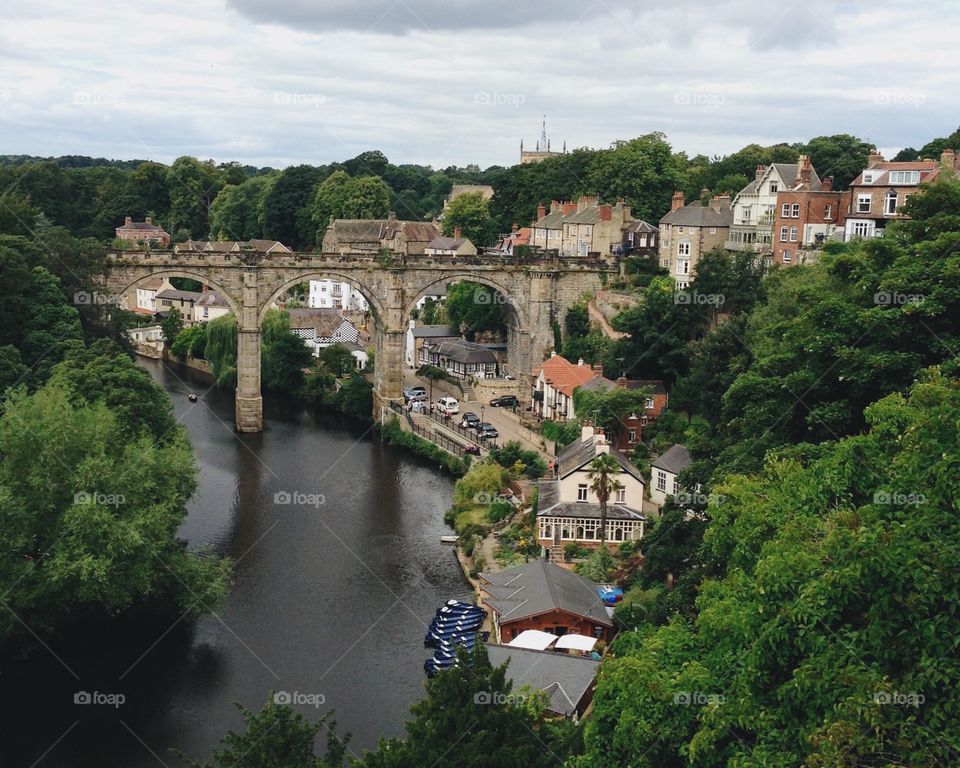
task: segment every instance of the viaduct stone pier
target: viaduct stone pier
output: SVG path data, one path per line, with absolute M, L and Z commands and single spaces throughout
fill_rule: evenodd
M 292 287 L 311 280 L 329 279 L 350 284 L 367 299 L 377 329 L 374 378 L 374 419 L 382 420 L 390 401 L 402 401 L 404 350 L 407 321 L 419 298 L 451 283 L 467 280 L 492 287 L 508 306 L 508 359 L 511 367 L 524 376 L 554 348 L 554 323 L 562 323 L 566 311 L 586 292 L 597 292 L 609 277 L 617 274 L 618 264 L 612 259 L 542 256 L 527 257 L 493 256 L 450 257 L 312 253 L 202 252 L 169 251 L 114 252 L 107 256 L 106 290 L 113 295 L 125 295 L 142 281 L 154 277 L 190 277 L 220 292 L 238 320 L 236 429 L 248 433 L 262 430 L 262 406 L 260 372 L 260 328 L 267 310 Z

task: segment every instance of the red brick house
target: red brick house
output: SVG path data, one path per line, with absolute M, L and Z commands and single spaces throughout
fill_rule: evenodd
M 123 225 L 115 229 L 115 235 L 117 239 L 135 243 L 158 243 L 165 247 L 169 246 L 171 237 L 161 226 L 152 222 L 151 217 L 146 217 L 143 222 L 133 222 L 132 217 L 127 216 Z
M 785 266 L 812 263 L 816 260 L 819 250 L 828 239 L 841 239 L 849 201 L 849 193 L 833 190 L 833 178 L 829 177 L 822 180 L 820 189 L 805 188 L 784 190 L 778 193 L 773 231 L 772 254 L 773 263 Z
M 496 641 L 500 643 L 507 643 L 525 630 L 536 629 L 560 636 L 570 633 L 581 634 L 609 641 L 614 633 L 612 618 L 598 595 L 596 584 L 580 575 L 553 563 L 538 559 L 525 564 L 494 573 L 480 575 L 481 600 L 492 611 Z
M 616 387 L 634 390 L 645 389 L 649 391 L 643 409 L 626 416 L 619 425 L 615 425 L 608 438 L 617 449 L 623 451 L 630 451 L 642 441 L 643 428 L 657 419 L 666 410 L 669 398 L 667 390 L 662 380 L 638 380 L 621 377 L 614 381 L 603 377 L 597 377 L 578 387 L 590 391 L 606 391 Z

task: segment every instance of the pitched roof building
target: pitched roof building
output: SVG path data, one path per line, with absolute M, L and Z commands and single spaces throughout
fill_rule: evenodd
M 532 370 L 532 398 L 533 410 L 540 418 L 563 421 L 575 419 L 573 399 L 574 390 L 595 378 L 602 377 L 602 366 L 590 367 L 581 358 L 575 365 L 553 351 L 550 358 Z
M 674 496 L 680 491 L 679 476 L 692 462 L 692 458 L 684 445 L 676 444 L 654 460 L 651 465 L 651 479 L 650 498 L 656 505 L 662 505 L 670 494 Z
M 705 206 L 699 200 L 686 205 L 683 192 L 676 192 L 673 197 L 672 208 L 659 222 L 660 232 L 659 254 L 661 267 L 668 269 L 680 291 L 689 285 L 696 265 L 702 255 L 715 248 L 723 247 L 727 239 L 733 218 L 729 195 L 714 196 Z
M 392 215 L 386 219 L 356 220 L 338 219 L 331 222 L 325 233 L 322 244 L 323 252 L 344 254 L 355 253 L 375 254 L 385 249 L 404 255 L 420 255 L 424 253 L 428 243 L 441 235 L 438 228 L 430 222 L 402 221 Z
M 169 245 L 171 237 L 161 226 L 153 222 L 149 216 L 142 222 L 133 221 L 131 216 L 126 216 L 124 224 L 115 229 L 115 237 L 128 242 L 139 243 L 146 243 L 155 242 L 165 247 Z
M 537 629 L 559 635 L 575 633 L 609 640 L 614 632 L 612 618 L 599 596 L 596 584 L 582 576 L 553 563 L 538 559 L 528 563 L 493 573 L 480 573 L 481 600 L 492 610 L 495 636 L 501 642 L 509 641 L 526 629 Z
M 583 715 L 592 700 L 596 675 L 599 669 L 600 661 L 590 658 L 549 651 L 539 651 L 492 644 L 487 646 L 487 654 L 492 665 L 498 667 L 509 661 L 506 674 L 508 680 L 512 681 L 515 690 L 527 686 L 531 689 L 545 693 L 547 697 L 547 710 L 557 716 L 578 718 Z

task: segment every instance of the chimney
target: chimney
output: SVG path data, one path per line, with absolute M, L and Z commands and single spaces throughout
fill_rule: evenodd
M 822 181 L 822 185 L 821 190 L 827 192 L 832 191 L 833 187 L 833 176 L 826 176 Z
M 457 225 L 454 230 L 454 234 L 453 236 L 455 240 L 457 240 L 461 239 L 461 226 Z
M 515 222 L 512 226 L 511 231 L 512 234 L 517 232 L 519 228 L 517 224 Z
M 130 225 L 132 222 L 132 217 L 130 216 L 126 216 L 125 219 L 125 225 Z
M 755 171 L 755 180 L 758 181 L 762 178 L 766 170 L 766 166 L 762 164 L 758 164 Z
M 610 445 L 606 439 L 604 429 L 602 428 L 597 428 L 595 432 L 594 439 L 596 454 L 609 453 Z
M 949 169 L 957 169 L 957 157 L 954 150 L 949 148 L 942 151 L 940 160 L 943 167 Z
M 625 389 L 627 386 L 628 379 L 622 375 L 617 378 L 616 383 L 617 387 Z
M 555 213 L 561 210 L 561 202 L 558 200 L 552 200 L 550 207 L 550 213 Z
M 145 223 L 149 225 L 150 224 L 152 224 L 152 219 L 150 216 L 146 216 L 148 217 L 145 217 Z
M 675 211 L 685 206 L 685 197 L 683 191 L 675 191 L 672 198 L 672 204 L 671 211 Z
M 602 375 L 603 371 L 603 365 L 601 364 L 594 364 L 590 367 L 592 371 L 601 375 Z
M 537 208 L 537 219 L 538 221 L 543 218 L 546 214 L 546 210 L 544 204 L 540 203 Z M 554 205 L 554 201 L 551 204 L 551 212 L 553 211 Z
M 867 164 L 868 169 L 875 167 L 879 163 L 884 162 L 884 156 L 878 152 L 875 147 L 871 152 L 868 157 Z
M 591 421 L 585 419 L 582 424 L 581 433 L 581 442 L 584 442 L 593 438 L 594 436 L 594 428 Z
M 578 367 L 583 367 L 585 363 L 585 362 L 581 356 L 578 360 L 578 364 L 577 362 Z
M 555 350 L 552 350 L 550 356 L 552 358 L 557 356 L 557 354 Z
M 812 165 L 809 156 L 805 155 L 800 155 L 798 158 L 798 173 L 800 184 L 809 184 L 812 176 Z

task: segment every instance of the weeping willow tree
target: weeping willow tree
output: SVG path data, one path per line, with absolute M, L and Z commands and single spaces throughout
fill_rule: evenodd
M 232 313 L 210 321 L 207 325 L 207 338 L 205 350 L 205 357 L 210 364 L 216 381 L 217 386 L 232 389 L 236 388 L 237 376 L 236 362 L 238 329 L 236 317 Z

